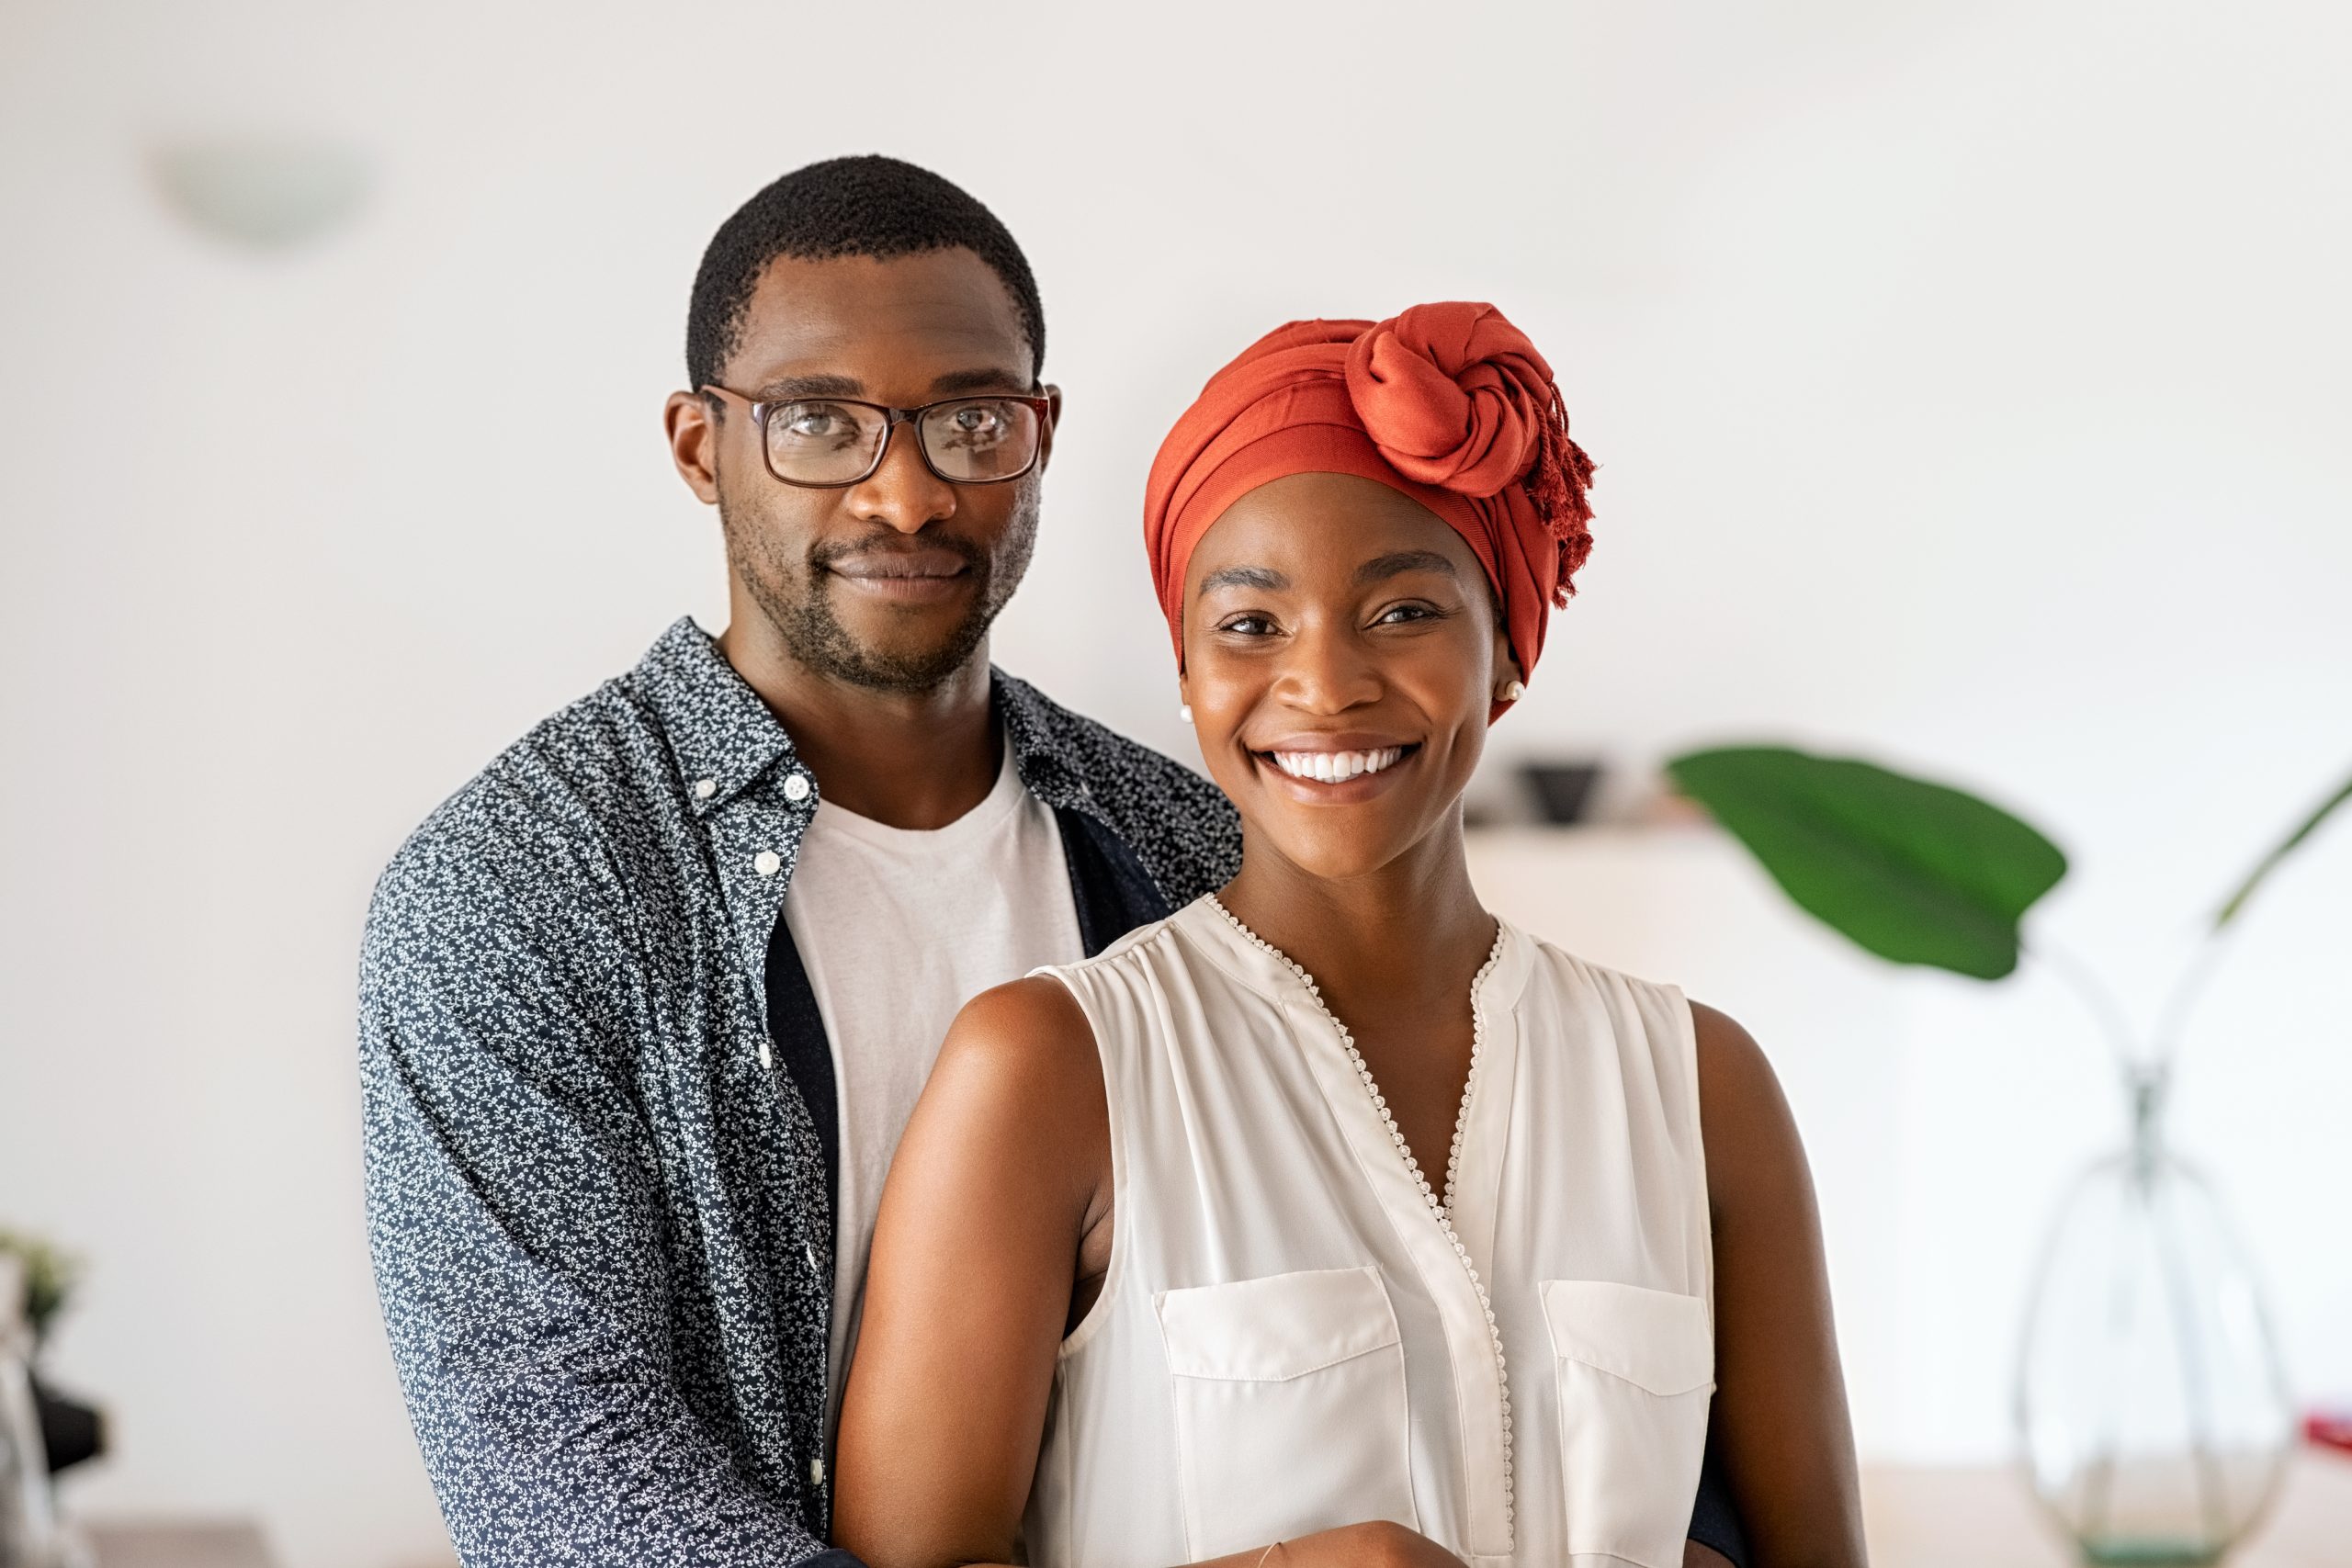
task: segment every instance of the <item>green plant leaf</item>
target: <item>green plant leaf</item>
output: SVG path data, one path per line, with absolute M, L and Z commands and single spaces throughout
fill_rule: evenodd
M 2066 873 L 2066 857 L 2047 837 L 2017 817 L 1963 792 L 1857 760 L 1817 756 L 1784 746 L 1746 746 L 1696 751 L 1668 761 L 1667 771 L 1679 788 L 1710 809 L 1800 907 L 1874 954 L 1897 963 L 1928 965 L 1979 978 L 1996 979 L 2012 973 L 2018 962 L 2020 918 Z
M 2347 780 L 2344 785 L 2324 803 L 2255 867 L 2245 879 L 2218 911 L 2213 921 L 2216 932 L 2230 924 L 2272 870 L 2316 830 L 2328 816 L 2352 797 L 2352 780 Z
M 46 1240 L 25 1232 L 0 1227 L 0 1253 L 15 1254 L 23 1263 L 25 1297 L 22 1309 L 37 1341 L 44 1337 L 59 1314 L 63 1310 L 82 1271 L 79 1260 Z

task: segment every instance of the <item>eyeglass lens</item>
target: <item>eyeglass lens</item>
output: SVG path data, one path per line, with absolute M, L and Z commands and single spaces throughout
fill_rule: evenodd
M 766 415 L 767 457 L 775 474 L 789 480 L 820 485 L 854 482 L 874 469 L 889 425 L 886 413 L 872 406 L 821 400 L 803 400 L 772 405 Z M 982 397 L 949 400 L 925 409 L 912 423 L 933 471 L 954 482 L 984 482 L 1012 478 L 1027 469 L 1036 455 L 1040 423 L 1034 406 L 1015 400 Z

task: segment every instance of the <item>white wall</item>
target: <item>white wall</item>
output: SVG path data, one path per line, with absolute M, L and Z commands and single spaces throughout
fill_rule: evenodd
M 872 7 L 3 2 L 0 30 L 0 1213 L 70 1239 L 95 1265 L 56 1366 L 115 1412 L 118 1454 L 75 1493 L 85 1507 L 260 1509 L 292 1568 L 388 1568 L 434 1551 L 438 1531 L 382 1351 L 359 1230 L 350 1011 L 356 931 L 373 872 L 416 818 L 533 718 L 627 663 L 673 615 L 723 606 L 715 524 L 671 477 L 658 434 L 698 248 L 733 204 L 777 171 L 837 151 L 892 150 L 967 182 L 1023 238 L 1041 276 L 1069 409 L 1039 558 L 999 638 L 1000 657 L 1080 706 L 1175 748 L 1172 682 L 1136 543 L 1142 473 L 1162 428 L 1214 365 L 1276 321 L 1458 296 L 1498 300 L 1548 348 L 1600 475 L 1597 557 L 1499 752 L 1600 751 L 1635 768 L 1696 739 L 1761 732 L 1858 747 L 1984 785 L 2057 830 L 2077 867 L 2039 923 L 2148 1007 L 2228 878 L 2352 761 L 2351 115 L 2341 84 L 2352 25 L 2342 6 L 1829 0 L 1788 5 Z M 1996 1454 L 2022 1266 L 2060 1179 L 2116 1129 L 2086 1031 L 2044 982 L 1988 990 L 1851 964 L 1858 1010 L 1886 1021 L 1881 1062 L 1849 1063 L 1775 1022 L 1771 987 L 1708 998 L 1753 1016 L 1815 1129 L 1832 1224 L 1861 1190 L 1900 1192 L 1894 1220 L 1834 1235 L 1866 1447 L 1911 1458 Z M 2253 915 L 2197 1032 L 2180 1129 L 2238 1199 L 2307 1389 L 2352 1393 L 2352 1269 L 2337 1193 L 2351 1084 L 2352 829 L 2317 842 Z M 244 127 L 331 132 L 368 149 L 381 178 L 357 221 L 312 251 L 254 257 L 188 233 L 162 209 L 143 171 L 157 138 Z M 1831 1131 L 1859 1117 L 1897 1128 L 1892 1168 Z M 1719 911 L 1689 909 L 1695 952 Z

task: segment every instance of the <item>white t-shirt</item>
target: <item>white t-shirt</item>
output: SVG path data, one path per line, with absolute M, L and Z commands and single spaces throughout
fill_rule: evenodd
M 1044 965 L 1078 962 L 1084 954 L 1063 846 L 1054 814 L 1021 784 L 1008 744 L 999 779 L 985 800 L 954 823 L 934 830 L 896 829 L 821 800 L 803 839 L 783 910 L 829 1038 L 835 1076 L 840 1141 L 834 1292 L 828 1373 L 828 1433 L 832 1430 L 854 1346 L 876 1211 L 890 1161 L 953 1018 L 970 997 Z

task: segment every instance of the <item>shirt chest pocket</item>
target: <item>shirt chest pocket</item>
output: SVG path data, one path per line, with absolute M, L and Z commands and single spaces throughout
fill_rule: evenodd
M 1713 1345 L 1710 1307 L 1703 1298 L 1600 1280 L 1551 1280 L 1538 1286 L 1555 1359 L 1567 1545 L 1569 1552 L 1609 1554 L 1648 1568 L 1679 1568 L 1703 1454 L 1713 1375 Z
M 1161 1292 L 1154 1298 L 1170 1374 L 1187 1543 L 1192 1560 L 1214 1558 L 1356 1520 L 1383 1519 L 1418 1526 L 1411 1491 L 1405 1364 L 1397 1322 L 1377 1269 L 1366 1268 L 1301 1272 Z

